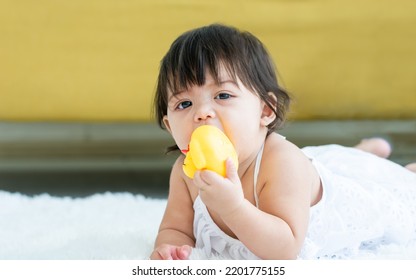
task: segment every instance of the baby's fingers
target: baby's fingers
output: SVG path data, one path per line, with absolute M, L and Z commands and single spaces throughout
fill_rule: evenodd
M 169 248 L 163 247 L 165 248 L 162 248 L 158 250 L 157 251 L 157 252 L 162 260 L 173 260 L 172 253 L 171 255 L 171 250 L 167 249 Z
M 179 260 L 184 260 L 188 259 L 192 251 L 192 249 L 191 247 L 187 245 L 182 245 L 184 246 L 178 247 L 176 249 L 176 254 Z
M 150 258 L 152 259 L 171 260 L 181 260 L 188 259 L 192 251 L 192 247 L 188 246 L 190 245 L 176 246 L 167 244 L 163 244 L 157 248 L 152 254 Z
M 235 183 L 239 181 L 240 180 L 239 178 L 237 169 L 234 163 L 231 158 L 227 158 L 226 163 L 226 176 L 231 182 Z
M 194 175 L 193 180 L 194 184 L 198 187 L 200 191 L 202 191 L 205 189 L 203 188 L 207 186 L 207 183 L 202 180 L 201 175 L 201 171 L 196 171 Z
M 181 247 L 166 244 L 161 246 L 156 250 L 161 260 L 177 260 L 182 258 L 183 257 L 181 256 L 185 254 L 181 252 Z

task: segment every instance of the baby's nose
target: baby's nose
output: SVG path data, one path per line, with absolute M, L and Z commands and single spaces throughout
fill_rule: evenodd
M 215 118 L 215 112 L 211 106 L 207 105 L 203 105 L 203 106 L 198 107 L 195 113 L 195 121 L 198 122 L 213 118 Z

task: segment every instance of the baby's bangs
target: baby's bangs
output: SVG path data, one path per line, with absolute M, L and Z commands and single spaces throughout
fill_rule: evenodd
M 223 49 L 224 45 L 217 42 L 208 42 L 200 38 L 195 38 L 191 37 L 180 45 L 175 51 L 176 55 L 171 55 L 171 62 L 166 64 L 167 87 L 174 95 L 182 91 L 187 90 L 194 85 L 201 86 L 205 84 L 207 72 L 211 75 L 216 83 L 220 85 L 220 69 L 225 69 L 230 78 L 235 82 L 237 81 L 237 75 L 235 67 L 239 64 L 237 58 L 233 56 L 233 51 Z

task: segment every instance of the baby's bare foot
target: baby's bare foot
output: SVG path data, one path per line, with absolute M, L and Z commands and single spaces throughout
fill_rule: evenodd
M 376 137 L 372 138 L 367 138 L 362 140 L 359 144 L 355 146 L 355 148 L 371 153 L 383 158 L 387 158 L 391 155 L 392 150 L 391 146 L 388 141 L 382 138 Z
M 411 171 L 416 173 L 416 162 L 412 163 L 411 163 L 405 166 L 405 167 Z

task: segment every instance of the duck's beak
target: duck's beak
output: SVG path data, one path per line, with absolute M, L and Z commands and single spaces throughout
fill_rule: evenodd
M 187 149 L 181 150 L 182 153 L 187 154 L 189 151 L 189 143 Z

